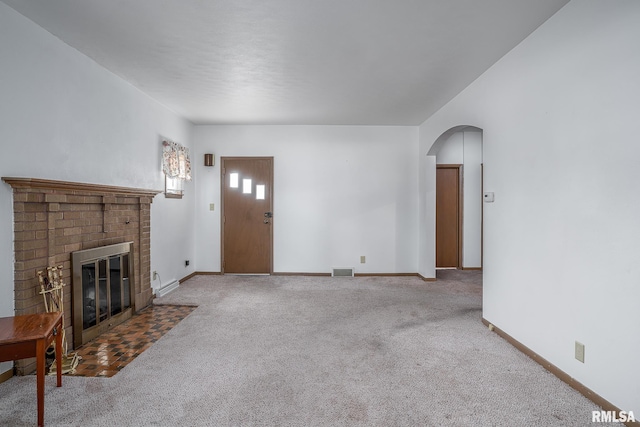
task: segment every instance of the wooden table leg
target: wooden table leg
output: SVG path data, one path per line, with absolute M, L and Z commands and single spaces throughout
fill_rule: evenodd
M 57 387 L 62 387 L 62 356 L 63 358 L 62 349 L 62 325 L 60 324 L 57 328 L 56 336 L 55 353 L 57 372 Z
M 43 313 L 29 315 L 6 317 L 0 317 L 0 357 L 0 361 L 5 361 L 35 357 L 36 361 L 37 411 L 37 426 L 44 426 L 46 349 L 56 338 L 57 380 L 57 386 L 62 387 L 62 358 L 63 348 L 62 337 L 63 313 Z
M 44 387 L 45 365 L 46 356 L 45 355 L 46 348 L 45 347 L 45 339 L 38 339 L 36 345 L 36 354 L 37 376 L 37 412 L 38 426 L 44 426 Z

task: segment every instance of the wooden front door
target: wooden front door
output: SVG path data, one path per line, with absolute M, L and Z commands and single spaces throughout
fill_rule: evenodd
M 235 274 L 271 274 L 273 266 L 272 260 L 273 236 L 272 230 L 273 202 L 273 158 L 233 157 L 221 157 L 222 213 L 222 273 Z
M 462 231 L 462 208 L 461 165 L 437 165 L 436 184 L 436 268 L 461 268 Z

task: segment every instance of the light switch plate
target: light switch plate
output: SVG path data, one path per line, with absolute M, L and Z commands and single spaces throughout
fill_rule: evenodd
M 210 211 L 214 211 L 215 207 L 215 204 L 214 203 L 210 203 L 209 207 Z
M 490 203 L 494 202 L 495 199 L 494 192 L 485 192 L 483 198 L 485 203 Z

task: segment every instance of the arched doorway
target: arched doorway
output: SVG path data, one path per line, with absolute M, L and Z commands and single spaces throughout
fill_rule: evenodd
M 456 126 L 443 133 L 432 146 L 427 155 L 435 157 L 436 171 L 436 205 L 435 268 L 482 269 L 482 202 L 483 148 L 482 129 L 472 126 Z

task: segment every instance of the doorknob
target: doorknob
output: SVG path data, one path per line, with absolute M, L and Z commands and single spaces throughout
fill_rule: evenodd
M 264 215 L 267 218 L 272 218 L 273 216 L 272 212 L 265 212 Z

